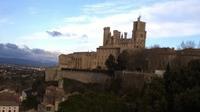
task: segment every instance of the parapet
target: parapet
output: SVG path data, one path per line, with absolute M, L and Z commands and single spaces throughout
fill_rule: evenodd
M 113 36 L 117 38 L 120 38 L 121 32 L 117 31 L 119 30 L 114 30 L 113 32 Z
M 104 27 L 104 30 L 109 30 L 110 32 L 110 27 Z

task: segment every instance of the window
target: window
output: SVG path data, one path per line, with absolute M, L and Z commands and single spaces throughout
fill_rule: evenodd
M 47 107 L 46 109 L 47 111 L 51 111 L 51 107 Z

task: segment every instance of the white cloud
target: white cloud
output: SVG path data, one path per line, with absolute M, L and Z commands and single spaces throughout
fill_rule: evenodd
M 68 17 L 64 19 L 64 22 L 67 23 L 72 23 L 74 24 L 77 23 L 75 24 L 79 23 L 77 24 L 83 23 L 92 22 L 90 21 L 96 19 L 96 17 L 92 16 L 82 15 L 80 16 L 72 17 Z
M 30 15 L 35 15 L 39 14 L 39 12 L 37 8 L 32 6 L 31 6 L 27 8 L 29 10 L 27 10 Z
M 154 3 L 154 4 L 143 5 L 136 9 L 133 3 L 128 2 L 125 0 L 125 2 L 115 2 L 111 3 L 109 2 L 91 5 L 87 5 L 83 7 L 83 14 L 78 16 L 72 17 L 68 17 L 64 19 L 65 23 L 62 23 L 63 25 L 56 28 L 52 28 L 51 30 L 59 31 L 63 33 L 63 34 L 67 33 L 76 34 L 75 38 L 65 38 L 65 41 L 70 41 L 71 44 L 66 45 L 66 50 L 72 52 L 77 51 L 82 51 L 93 50 L 100 45 L 102 45 L 103 27 L 109 26 L 113 29 L 117 29 L 123 32 L 128 32 L 129 38 L 131 35 L 133 20 L 137 19 L 138 15 L 142 14 L 142 18 L 147 24 L 147 38 L 164 38 L 183 37 L 187 36 L 200 35 L 200 15 L 198 15 L 200 12 L 200 2 L 197 0 L 177 0 Z M 80 41 L 84 38 L 79 38 L 85 34 L 87 35 L 87 41 Z M 50 38 L 41 34 L 43 36 L 42 39 L 46 40 L 50 39 Z M 41 39 L 40 36 L 35 35 L 33 39 Z M 64 41 L 61 38 L 57 38 L 59 42 L 59 40 Z
M 171 1 L 160 3 L 156 3 L 152 5 L 135 9 L 121 13 L 112 15 L 108 15 L 104 17 L 97 17 L 93 20 L 93 16 L 88 24 L 80 24 L 81 26 L 76 27 L 75 31 L 80 29 L 81 30 L 82 29 L 82 32 L 86 32 L 92 29 L 96 30 L 96 36 L 99 37 L 99 36 L 98 32 L 105 26 L 111 26 L 112 28 L 119 29 L 123 31 L 127 31 L 131 34 L 132 26 L 132 20 L 135 20 L 138 15 L 142 14 L 142 19 L 146 21 L 147 23 L 148 38 L 152 38 L 175 37 L 188 36 L 195 35 L 199 35 L 200 33 L 199 28 L 200 30 L 200 22 L 199 24 L 200 16 L 197 14 L 200 13 L 200 2 L 196 0 L 190 1 L 185 0 L 183 1 Z M 96 7 L 98 9 L 97 10 L 102 12 L 106 12 L 106 7 L 104 10 L 103 6 L 115 6 L 113 7 L 109 7 L 112 9 L 116 9 L 115 5 L 107 4 L 99 4 L 95 6 L 90 6 L 94 9 L 91 10 L 95 10 Z M 62 27 L 65 29 L 70 28 L 70 26 L 68 27 Z
M 107 2 L 101 3 L 90 5 L 85 5 L 83 8 L 83 12 L 86 14 L 110 14 L 123 13 L 121 12 L 126 11 L 134 7 L 132 6 L 134 5 L 130 4 L 129 5 L 130 1 L 126 1 L 126 0 L 124 1 L 117 1 Z
M 7 24 L 11 25 L 15 23 L 8 18 L 4 17 L 0 17 L 0 26 L 2 26 L 6 24 L 7 26 Z
M 9 20 L 7 18 L 0 18 L 0 23 L 5 23 Z

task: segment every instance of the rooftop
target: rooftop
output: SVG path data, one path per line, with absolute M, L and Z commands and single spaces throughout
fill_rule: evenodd
M 18 105 L 20 104 L 15 101 L 0 101 L 0 106 L 20 106 Z

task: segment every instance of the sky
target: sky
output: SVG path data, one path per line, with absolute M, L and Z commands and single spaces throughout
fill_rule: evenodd
M 141 15 L 141 20 L 146 22 L 147 37 L 146 46 L 150 47 L 156 44 L 160 45 L 162 47 L 178 47 L 182 41 L 193 41 L 198 45 L 200 41 L 200 0 L 1 0 L 0 5 L 0 43 L 5 46 L 9 43 L 13 44 L 20 48 L 34 49 L 37 48 L 52 52 L 69 53 L 81 51 L 95 51 L 98 46 L 102 45 L 103 39 L 103 27 L 110 26 L 112 31 L 116 29 L 122 32 L 128 32 L 128 36 L 131 37 L 131 32 L 133 28 L 133 21 L 137 20 L 137 16 Z

